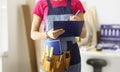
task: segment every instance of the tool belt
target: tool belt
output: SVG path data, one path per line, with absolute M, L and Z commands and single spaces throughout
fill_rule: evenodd
M 76 47 L 76 43 L 75 44 L 72 44 L 72 46 L 68 48 L 68 50 L 67 51 L 64 51 L 60 55 L 52 55 L 51 57 L 49 57 L 46 55 L 46 52 L 44 51 L 44 57 L 43 57 L 44 59 L 43 59 L 42 68 L 45 72 L 64 72 L 65 70 L 68 69 L 70 65 L 70 59 L 71 59 L 70 51 Z M 71 43 L 70 43 L 71 44 Z
M 42 65 L 42 69 L 47 72 L 64 72 L 65 69 L 68 69 L 70 62 L 70 51 L 65 51 L 60 55 L 53 55 L 50 60 L 48 57 L 44 56 L 43 64 Z

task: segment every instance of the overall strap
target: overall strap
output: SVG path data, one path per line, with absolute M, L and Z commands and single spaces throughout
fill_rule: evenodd
M 71 0 L 68 0 L 67 7 L 71 7 Z
M 47 0 L 48 8 L 51 9 L 52 7 L 50 1 L 51 0 Z

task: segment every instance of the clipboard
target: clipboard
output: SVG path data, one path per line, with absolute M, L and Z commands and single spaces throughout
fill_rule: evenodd
M 62 29 L 61 28 L 65 30 L 65 32 L 61 35 L 59 36 L 62 37 L 73 37 L 80 36 L 84 22 L 85 21 L 54 21 L 53 26 L 54 30 L 58 29 Z

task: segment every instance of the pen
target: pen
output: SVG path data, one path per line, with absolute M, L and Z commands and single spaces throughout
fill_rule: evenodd
M 78 10 L 75 15 L 76 17 L 80 12 L 80 10 Z

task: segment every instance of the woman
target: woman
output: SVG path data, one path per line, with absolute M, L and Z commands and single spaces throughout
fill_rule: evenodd
M 59 20 L 60 21 L 65 21 L 71 19 L 69 20 L 74 20 L 75 22 L 75 20 L 79 21 L 84 20 L 83 15 L 85 12 L 85 11 L 80 1 L 78 0 L 39 0 L 36 4 L 33 10 L 33 15 L 34 13 L 33 19 L 31 31 L 31 37 L 33 40 L 37 40 L 49 38 L 49 39 L 54 40 L 59 39 L 60 41 L 62 50 L 66 50 L 68 49 L 67 46 L 67 42 L 69 41 L 74 45 L 76 45 L 74 49 L 71 51 L 70 52 L 71 56 L 70 63 L 70 67 L 66 70 L 64 71 L 67 72 L 80 72 L 81 68 L 80 61 L 81 63 L 81 60 L 78 46 L 76 41 L 74 37 L 68 37 L 60 38 L 58 37 L 66 31 L 63 29 L 61 29 L 53 30 L 53 21 Z M 39 30 L 42 20 L 44 21 L 44 32 L 39 32 Z M 82 29 L 81 37 L 85 37 L 86 34 L 85 25 Z M 78 16 L 74 15 L 79 9 L 80 11 L 81 12 L 77 15 Z

